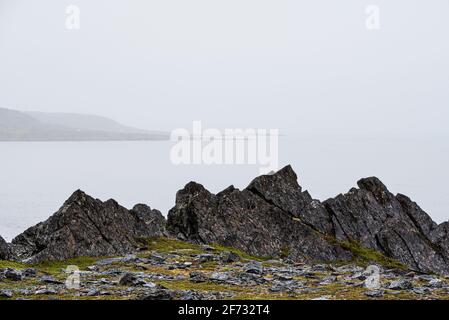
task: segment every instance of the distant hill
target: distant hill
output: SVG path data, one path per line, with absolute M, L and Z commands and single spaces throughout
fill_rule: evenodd
M 158 131 L 150 131 L 129 127 L 121 124 L 111 119 L 95 115 L 60 113 L 24 112 L 2 108 L 0 108 L 0 141 L 89 141 L 142 140 L 165 140 L 169 139 L 169 133 Z

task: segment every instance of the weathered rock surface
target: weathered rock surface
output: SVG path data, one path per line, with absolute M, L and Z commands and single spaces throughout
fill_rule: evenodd
M 238 248 L 251 254 L 262 256 L 278 256 L 282 253 L 295 261 L 331 261 L 352 259 L 352 254 L 337 243 L 354 241 L 364 247 L 376 250 L 388 257 L 392 258 L 417 271 L 449 274 L 449 222 L 438 225 L 415 203 L 402 194 L 392 195 L 380 180 L 374 177 L 360 180 L 357 188 L 353 188 L 348 193 L 323 202 L 314 199 L 298 185 L 296 173 L 288 166 L 274 174 L 258 177 L 245 189 L 241 191 L 231 187 L 215 195 L 206 190 L 202 185 L 192 182 L 177 193 L 176 206 L 169 212 L 167 229 L 174 235 L 180 238 L 202 243 L 217 243 Z
M 403 263 L 413 269 L 425 272 L 449 273 L 448 251 L 444 249 L 444 245 L 447 241 L 447 233 L 442 232 L 441 236 L 437 237 L 434 230 L 439 228 L 424 211 L 420 209 L 418 205 L 405 196 L 400 194 L 396 196 L 390 193 L 383 183 L 377 178 L 371 178 L 363 179 L 358 182 L 359 189 L 351 189 L 348 193 L 323 202 L 334 222 L 335 237 L 339 240 L 356 240 L 364 246 L 378 251 Z
M 9 246 L 4 239 L 0 236 L 0 260 L 8 260 L 13 258 L 13 256 Z
M 297 176 L 291 167 L 287 166 L 275 174 L 261 176 L 253 180 L 245 190 L 238 190 L 232 186 L 217 194 L 213 194 L 197 183 L 191 182 L 176 194 L 176 206 L 169 213 L 167 222 L 160 212 L 140 203 L 129 211 L 113 200 L 102 202 L 78 190 L 68 199 L 60 210 L 47 220 L 29 229 L 14 239 L 10 246 L 0 236 L 0 260 L 15 258 L 22 261 L 34 263 L 51 260 L 63 260 L 80 256 L 111 256 L 131 253 L 137 250 L 139 238 L 172 236 L 204 245 L 216 243 L 235 248 L 255 256 L 285 258 L 285 261 L 314 263 L 322 261 L 329 262 L 353 259 L 357 253 L 350 248 L 353 244 L 374 250 L 400 262 L 416 271 L 449 275 L 449 223 L 437 224 L 412 200 L 401 194 L 393 195 L 379 179 L 373 177 L 360 180 L 357 188 L 352 188 L 349 192 L 323 202 L 316 200 L 298 184 Z M 223 262 L 230 263 L 239 261 L 241 257 L 231 252 L 224 252 L 220 258 Z M 214 255 L 205 253 L 198 257 L 195 263 L 214 262 Z M 172 268 L 185 269 L 190 266 L 181 262 L 172 264 Z M 140 258 L 130 255 L 125 262 L 142 262 Z M 250 281 L 255 273 L 242 273 L 241 278 Z M 118 263 L 113 259 L 105 259 L 104 264 Z M 202 246 L 205 251 L 214 249 L 209 246 Z M 158 260 L 154 254 L 148 260 Z
M 148 206 L 144 204 L 138 204 L 133 207 L 133 209 L 129 211 L 134 215 L 141 221 L 145 224 L 146 232 L 150 234 L 155 237 L 160 237 L 166 235 L 166 219 L 159 210 L 152 209 Z
M 245 251 L 251 254 L 262 256 L 277 256 L 283 251 L 291 258 L 297 260 L 319 260 L 332 261 L 351 258 L 351 253 L 340 246 L 329 241 L 318 231 L 331 232 L 331 228 L 329 216 L 320 202 L 311 198 L 307 192 L 302 192 L 298 185 L 296 176 L 291 167 L 286 167 L 273 176 L 262 176 L 254 180 L 247 189 L 241 191 L 231 186 L 219 194 L 215 195 L 206 190 L 202 185 L 192 182 L 188 184 L 185 188 L 177 193 L 176 206 L 169 212 L 167 227 L 172 234 L 180 238 L 205 243 L 218 243 Z
M 136 206 L 131 212 L 113 200 L 109 200 L 105 202 L 93 198 L 78 190 L 66 201 L 60 210 L 47 220 L 27 230 L 12 241 L 12 248 L 17 257 L 21 260 L 33 263 L 52 260 L 63 260 L 80 256 L 103 256 L 129 253 L 135 250 L 137 246 L 136 238 L 158 236 L 164 233 L 165 227 L 165 221 L 159 212 L 142 205 Z

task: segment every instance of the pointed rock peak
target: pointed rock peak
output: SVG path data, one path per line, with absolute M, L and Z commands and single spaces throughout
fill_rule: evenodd
M 132 209 L 132 211 L 141 212 L 148 212 L 152 211 L 151 207 L 145 204 L 136 204 Z
M 282 185 L 291 187 L 297 189 L 302 190 L 298 183 L 296 174 L 290 165 L 286 166 L 277 172 L 273 174 L 267 175 L 263 175 L 256 178 L 251 182 L 247 189 L 258 190 L 262 188 L 269 188 L 275 186 L 275 185 L 280 186 Z
M 94 204 L 102 202 L 91 197 L 81 190 L 77 190 L 65 201 L 59 212 L 64 213 L 68 210 L 74 206 L 81 207 L 86 207 L 90 205 L 94 205 Z
M 376 199 L 382 203 L 384 203 L 388 201 L 394 197 L 389 191 L 385 185 L 376 177 L 368 177 L 370 178 L 365 178 L 358 181 L 357 183 L 359 187 L 361 190 L 365 190 L 370 192 L 374 195 Z
M 184 191 L 188 193 L 192 193 L 206 191 L 208 190 L 202 185 L 198 183 L 192 181 L 187 184 L 182 191 Z
M 204 195 L 208 198 L 211 194 L 204 186 L 198 183 L 194 182 L 189 182 L 183 189 L 179 190 L 176 194 L 176 203 L 182 202 L 187 198 L 195 197 L 198 195 Z
M 357 183 L 360 189 L 361 189 L 375 193 L 382 192 L 389 192 L 386 186 L 376 177 L 368 177 L 370 178 L 365 178 L 358 181 Z
M 92 198 L 86 194 L 86 193 L 81 190 L 78 189 L 67 199 L 66 204 L 73 202 L 83 202 L 87 200 L 85 199 Z
M 217 196 L 223 196 L 231 194 L 234 191 L 239 189 L 237 189 L 233 186 L 235 185 L 232 185 L 228 187 L 222 191 L 217 194 Z
M 292 180 L 297 181 L 297 176 L 292 167 L 290 166 L 292 165 L 288 165 L 281 169 L 277 172 L 271 175 L 274 176 L 283 177 L 283 178 Z
M 0 260 L 8 260 L 12 258 L 12 254 L 9 246 L 4 239 L 0 236 Z

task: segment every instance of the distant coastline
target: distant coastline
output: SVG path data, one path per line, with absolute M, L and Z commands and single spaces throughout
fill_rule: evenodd
M 0 142 L 7 142 L 72 141 L 162 141 L 169 140 L 170 135 L 169 132 L 144 130 L 126 126 L 108 118 L 95 115 L 63 113 L 25 112 L 4 108 L 0 108 Z

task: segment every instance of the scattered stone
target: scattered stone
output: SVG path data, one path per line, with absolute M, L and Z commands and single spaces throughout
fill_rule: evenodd
M 213 272 L 210 277 L 210 280 L 217 281 L 224 281 L 228 280 L 230 276 L 226 273 L 222 272 Z
M 146 283 L 146 281 L 141 278 L 141 277 L 134 273 L 126 273 L 120 278 L 119 283 L 119 285 L 124 286 L 144 286 Z
M 13 296 L 13 295 L 12 291 L 8 290 L 0 290 L 0 297 L 5 298 L 12 298 Z
M 155 262 L 157 264 L 162 264 L 166 261 L 166 257 L 163 256 L 155 253 L 151 253 L 151 254 L 148 259 L 152 262 Z
M 412 289 L 412 292 L 416 294 L 421 295 L 429 294 L 432 291 L 428 288 L 424 287 L 417 287 Z
M 320 282 L 320 285 L 328 285 L 333 283 L 337 281 L 337 277 L 333 275 L 329 276 L 328 276 L 324 278 L 322 282 Z
M 292 292 L 304 286 L 302 282 L 294 280 L 289 280 L 291 281 L 275 281 L 275 283 L 271 286 L 269 290 L 272 292 Z
M 200 272 L 192 272 L 189 274 L 190 280 L 191 282 L 198 283 L 206 282 L 208 280 L 204 273 Z
M 148 290 L 143 294 L 138 297 L 138 300 L 171 300 L 175 297 L 173 291 L 167 289 L 153 288 L 149 290 Z
M 50 295 L 57 294 L 57 291 L 51 288 L 42 288 L 44 289 L 40 289 L 34 292 L 36 293 L 33 294 L 38 295 Z
M 31 278 L 36 276 L 37 274 L 37 270 L 32 268 L 28 268 L 22 271 L 22 275 L 26 278 Z
M 263 267 L 261 263 L 257 261 L 250 261 L 250 262 L 244 265 L 244 272 L 248 273 L 257 274 L 262 274 L 263 272 Z
M 55 279 L 53 276 L 45 275 L 40 278 L 40 281 L 48 284 L 64 284 L 64 283 L 60 281 Z
M 445 283 L 441 280 L 436 278 L 431 280 L 430 280 L 428 284 L 427 285 L 428 287 L 435 288 L 441 288 L 445 286 Z
M 100 295 L 100 291 L 94 288 L 90 290 L 89 290 L 86 295 L 89 296 L 96 296 Z
M 435 278 L 435 277 L 431 275 L 421 274 L 422 275 L 417 275 L 414 277 L 416 281 L 417 280 L 422 280 L 430 282 L 431 281 L 437 278 Z
M 367 297 L 376 298 L 378 298 L 383 297 L 384 293 L 384 291 L 380 290 L 371 290 L 373 291 L 368 291 L 364 293 Z
M 93 266 L 89 266 L 85 268 L 89 271 L 98 271 L 99 269 L 99 267 L 95 265 L 91 265 Z
M 196 260 L 200 263 L 203 263 L 216 260 L 216 256 L 213 254 L 200 254 L 196 256 Z
M 388 286 L 388 289 L 395 290 L 411 290 L 413 287 L 413 285 L 411 281 L 407 279 L 400 279 L 402 280 L 394 281 Z
M 239 255 L 233 252 L 227 251 L 223 252 L 222 252 L 220 256 L 220 260 L 224 263 L 232 263 L 240 261 L 241 259 Z
M 22 281 L 24 277 L 22 272 L 20 270 L 10 269 L 12 268 L 8 268 L 4 270 L 3 274 L 6 279 L 14 281 Z
M 118 269 L 112 268 L 114 269 L 109 269 L 105 271 L 104 271 L 100 274 L 105 275 L 119 275 L 124 273 L 124 271 L 120 269 Z

